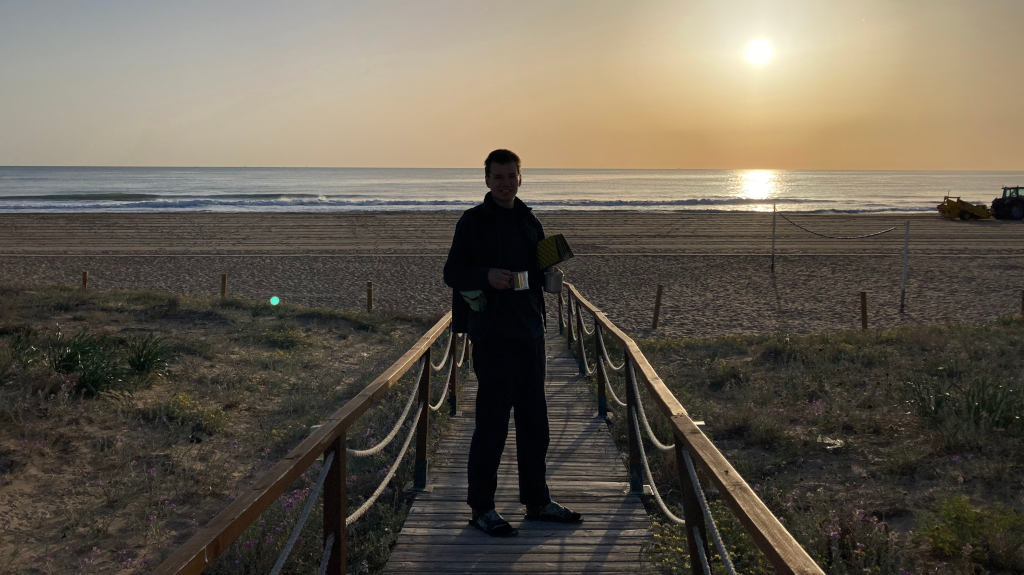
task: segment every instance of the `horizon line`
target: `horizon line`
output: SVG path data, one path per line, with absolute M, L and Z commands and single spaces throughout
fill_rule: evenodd
M 483 166 L 440 167 L 436 166 L 306 166 L 284 165 L 271 166 L 233 165 L 158 165 L 110 164 L 0 164 L 0 168 L 125 168 L 150 169 L 317 169 L 422 170 L 482 170 Z M 976 168 L 768 168 L 762 167 L 734 168 L 690 168 L 684 167 L 664 168 L 625 168 L 615 167 L 593 168 L 569 167 L 533 167 L 525 166 L 522 171 L 539 170 L 607 171 L 767 171 L 812 172 L 1024 172 L 1024 168 L 998 168 L 994 169 Z

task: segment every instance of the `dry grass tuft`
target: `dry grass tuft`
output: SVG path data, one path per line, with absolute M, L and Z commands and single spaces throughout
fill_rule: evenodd
M 210 301 L 154 292 L 82 292 L 61 287 L 26 288 L 0 287 L 0 510 L 0 573 L 112 573 L 147 572 L 226 505 L 245 484 L 299 442 L 322 417 L 341 406 L 406 350 L 429 325 L 427 319 L 257 304 L 235 298 Z M 287 497 L 262 521 L 272 533 L 247 534 L 218 571 L 267 571 L 266 557 L 275 549 L 276 532 L 294 520 L 295 501 Z M 400 488 L 368 519 L 395 531 L 402 520 L 404 496 Z M 388 552 L 353 540 L 352 558 L 373 568 Z M 384 428 L 392 413 L 385 410 L 365 417 L 352 436 L 362 437 L 366 428 Z M 369 480 L 391 462 L 373 461 L 354 471 Z M 367 495 L 358 476 L 349 489 L 354 501 Z

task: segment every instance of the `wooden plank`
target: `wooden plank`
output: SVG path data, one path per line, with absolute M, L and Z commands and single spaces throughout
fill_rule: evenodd
M 384 573 L 636 573 L 651 541 L 650 520 L 639 499 L 629 495 L 624 464 L 604 421 L 596 417 L 596 401 L 579 378 L 576 363 L 557 334 L 549 333 L 547 391 L 551 439 L 547 458 L 548 484 L 554 498 L 585 514 L 583 524 L 566 525 L 524 520 L 524 507 L 519 504 L 514 419 L 510 419 L 510 429 L 503 454 L 495 500 L 499 511 L 521 531 L 516 538 L 491 538 L 468 525 L 470 510 L 465 501 L 467 489 L 466 468 L 472 431 L 475 382 L 469 381 L 459 399 L 462 409 L 439 449 L 441 454 L 432 464 L 428 492 L 417 495 Z

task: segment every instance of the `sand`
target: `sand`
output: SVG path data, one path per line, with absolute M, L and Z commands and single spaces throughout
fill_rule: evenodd
M 547 234 L 564 233 L 578 256 L 561 266 L 570 280 L 615 323 L 635 337 L 660 336 L 702 337 L 744 333 L 835 331 L 860 328 L 860 291 L 867 292 L 869 328 L 883 329 L 903 324 L 955 321 L 972 322 L 1021 312 L 1024 283 L 1024 223 L 1013 221 L 948 221 L 936 215 L 790 215 L 775 220 L 774 274 L 772 270 L 772 213 L 705 213 L 540 212 Z M 161 214 L 0 214 L 0 283 L 28 287 L 41 284 L 81 285 L 81 271 L 89 271 L 89 289 L 155 289 L 208 298 L 219 296 L 221 274 L 228 274 L 228 294 L 257 299 L 279 296 L 285 302 L 345 309 L 366 308 L 366 282 L 372 281 L 377 309 L 437 317 L 446 311 L 451 297 L 440 275 L 458 213 L 299 214 L 258 214 L 165 213 Z M 902 264 L 906 222 L 910 228 L 904 312 L 900 313 Z M 658 329 L 651 331 L 657 285 L 665 286 Z M 829 239 L 816 234 L 845 238 L 872 234 L 893 228 L 889 233 L 861 239 Z

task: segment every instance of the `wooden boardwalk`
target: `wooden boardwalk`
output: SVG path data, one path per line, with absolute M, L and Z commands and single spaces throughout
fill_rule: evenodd
M 517 537 L 495 539 L 467 525 L 470 513 L 466 500 L 466 467 L 472 431 L 476 387 L 474 377 L 463 385 L 459 412 L 430 469 L 427 492 L 418 494 L 386 566 L 385 574 L 536 573 L 635 574 L 652 571 L 646 563 L 645 550 L 651 540 L 650 521 L 638 497 L 627 495 L 626 467 L 603 421 L 596 416 L 596 400 L 579 378 L 577 364 L 557 330 L 547 334 L 547 392 L 551 439 L 547 461 L 549 488 L 554 499 L 584 514 L 584 522 L 575 526 L 523 520 L 524 507 L 518 501 L 514 423 L 510 423 L 510 432 L 501 463 L 496 501 L 498 511 L 520 530 Z

